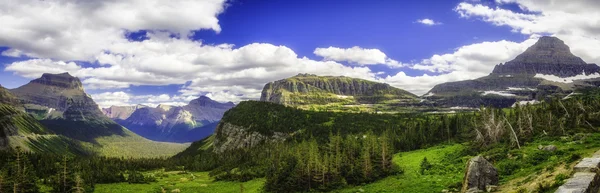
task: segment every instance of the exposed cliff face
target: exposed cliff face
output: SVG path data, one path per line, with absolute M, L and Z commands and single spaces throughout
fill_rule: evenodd
M 214 147 L 214 151 L 220 153 L 228 150 L 244 148 L 250 148 L 262 143 L 267 143 L 283 141 L 290 136 L 287 134 L 278 132 L 274 132 L 272 136 L 267 136 L 255 131 L 252 131 L 247 128 L 241 126 L 237 126 L 230 123 L 224 122 L 220 122 L 215 131 Z
M 439 106 L 448 107 L 456 106 L 477 107 L 483 105 L 501 107 L 508 107 L 518 101 L 524 101 L 543 100 L 546 96 L 556 95 L 561 96 L 571 93 L 574 88 L 589 85 L 594 85 L 594 81 L 584 81 L 600 76 L 600 67 L 594 64 L 588 64 L 578 57 L 572 54 L 568 46 L 561 40 L 555 37 L 541 37 L 536 43 L 514 59 L 504 64 L 497 65 L 490 75 L 476 79 L 456 82 L 450 82 L 437 85 L 423 96 L 433 101 Z M 546 76 L 555 77 L 550 79 L 542 78 Z
M 587 75 L 600 72 L 600 67 L 595 64 L 588 64 L 580 58 L 572 54 L 569 47 L 561 40 L 555 37 L 541 37 L 534 45 L 530 47 L 523 53 L 519 55 L 514 59 L 504 64 L 497 65 L 492 72 L 494 74 L 541 74 L 554 75 L 560 77 L 569 77 L 579 75 L 585 73 Z
M 102 110 L 105 115 L 110 118 L 114 120 L 124 120 L 128 118 L 138 109 L 143 108 L 148 106 L 141 105 L 137 105 L 135 106 L 112 106 L 108 108 L 103 108 Z
M 130 129 L 136 133 L 152 140 L 174 142 L 187 142 L 199 140 L 211 134 L 215 127 L 217 122 L 222 118 L 224 112 L 236 105 L 232 103 L 220 103 L 202 95 L 200 98 L 193 100 L 187 105 L 182 107 L 176 106 L 160 105 L 155 108 L 151 107 L 144 107 L 136 110 L 126 119 L 119 122 L 124 126 Z
M 413 94 L 408 92 L 391 86 L 387 84 L 374 82 L 361 79 L 345 77 L 341 76 L 337 77 L 329 76 L 319 76 L 307 74 L 300 74 L 293 77 L 268 83 L 265 85 L 261 94 L 261 101 L 267 101 L 281 104 L 292 105 L 315 104 L 324 104 L 337 102 L 348 103 L 354 103 L 371 104 L 380 102 L 384 100 L 397 99 L 413 99 L 417 97 Z
M 106 118 L 100 110 L 98 106 L 89 95 L 84 92 L 81 82 L 78 78 L 74 77 L 67 73 L 57 74 L 50 74 L 44 73 L 42 77 L 31 81 L 27 84 L 11 90 L 13 94 L 17 96 L 26 107 L 34 105 L 43 109 L 36 108 L 31 110 L 35 111 L 51 109 L 61 112 L 65 112 L 63 118 L 70 120 L 101 119 L 105 119 Z

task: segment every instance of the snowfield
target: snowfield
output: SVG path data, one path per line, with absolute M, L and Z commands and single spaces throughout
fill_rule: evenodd
M 515 94 L 509 93 L 505 91 L 483 91 L 485 92 L 481 95 L 485 95 L 492 94 L 503 96 L 510 97 L 516 96 Z
M 562 78 L 554 75 L 538 74 L 537 74 L 533 77 L 538 78 L 540 78 L 551 81 L 563 83 L 571 83 L 575 80 L 579 80 L 595 78 L 600 78 L 600 74 L 598 73 L 591 74 L 586 76 L 584 71 L 582 74 L 570 77 L 566 77 Z

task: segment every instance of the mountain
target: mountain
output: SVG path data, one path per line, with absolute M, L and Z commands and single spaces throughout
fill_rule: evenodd
M 226 111 L 235 106 L 233 102 L 224 103 L 220 103 L 205 96 L 202 96 L 197 99 L 190 101 L 188 105 L 180 106 L 158 105 L 156 108 L 148 107 L 137 108 L 127 119 L 118 121 L 122 125 L 130 129 L 140 135 L 152 140 L 170 142 L 192 142 L 204 138 L 212 133 L 218 122 Z
M 128 118 L 138 109 L 146 107 L 148 107 L 144 105 L 137 105 L 133 106 L 112 106 L 108 108 L 103 108 L 102 110 L 103 114 L 110 118 L 114 120 L 124 120 Z
M 522 103 L 533 102 L 554 96 L 563 97 L 582 87 L 597 86 L 600 69 L 596 64 L 589 64 L 571 53 L 570 48 L 561 40 L 555 37 L 541 37 L 537 42 L 514 59 L 503 64 L 496 65 L 493 71 L 487 76 L 472 80 L 444 83 L 437 85 L 422 97 L 435 102 L 438 107 L 450 107 L 454 106 L 467 107 L 491 106 L 502 107 L 508 107 L 518 102 Z
M 56 138 L 74 143 L 66 147 L 81 147 L 86 154 L 98 154 L 107 156 L 144 157 L 169 156 L 187 147 L 187 144 L 174 144 L 155 142 L 139 136 L 118 124 L 103 114 L 99 107 L 85 91 L 80 80 L 67 73 L 57 74 L 44 73 L 40 78 L 32 80 L 26 85 L 10 90 L 24 107 L 27 118 L 27 125 L 33 125 L 37 123 L 43 126 L 44 133 L 34 133 L 33 137 L 40 134 L 46 135 L 53 134 Z M 57 143 L 44 140 L 38 143 L 34 143 L 34 147 L 50 146 Z M 9 121 L 20 123 L 13 114 L 4 117 Z M 20 133 L 29 129 L 23 126 L 18 126 L 16 130 Z
M 25 105 L 27 112 L 35 114 L 44 119 L 57 119 L 57 118 L 76 121 L 106 119 L 106 118 L 100 110 L 98 106 L 89 95 L 85 93 L 81 82 L 78 78 L 74 77 L 67 73 L 55 74 L 44 73 L 41 78 L 35 79 L 31 81 L 27 84 L 11 90 L 12 93 L 18 97 L 21 103 Z
M 265 101 L 297 107 L 304 109 L 323 108 L 330 110 L 334 108 L 342 110 L 347 110 L 352 107 L 365 108 L 376 108 L 383 109 L 387 107 L 379 107 L 374 104 L 395 104 L 397 105 L 414 103 L 417 96 L 404 90 L 396 88 L 384 83 L 380 83 L 361 79 L 341 76 L 319 76 L 308 74 L 298 74 L 296 76 L 268 83 L 264 87 L 261 94 L 261 101 Z

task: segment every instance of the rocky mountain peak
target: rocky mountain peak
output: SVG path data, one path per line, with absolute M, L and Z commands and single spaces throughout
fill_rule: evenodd
M 569 47 L 561 40 L 555 37 L 544 36 L 539 39 L 535 44 L 530 47 L 524 52 L 516 57 L 515 59 L 509 62 L 516 62 L 530 64 L 542 64 L 546 63 L 553 64 L 576 64 L 583 65 L 588 64 L 580 58 L 572 54 Z
M 200 97 L 189 102 L 188 106 L 204 107 L 217 108 L 221 108 L 226 107 L 230 108 L 234 106 L 234 104 L 230 102 L 228 103 L 221 103 L 214 100 L 206 96 L 200 96 Z
M 67 89 L 72 89 L 83 90 L 83 87 L 81 82 L 78 78 L 71 75 L 67 72 L 64 73 L 56 74 L 45 73 L 39 78 L 31 81 L 31 83 L 36 83 L 44 85 L 52 86 Z
M 521 74 L 529 74 L 533 75 L 537 74 L 554 75 L 560 77 L 569 77 L 583 74 L 587 75 L 600 72 L 600 67 L 594 64 L 588 64 L 580 58 L 572 54 L 569 47 L 563 41 L 556 37 L 543 36 L 533 45 L 514 59 L 504 64 L 500 64 L 495 67 L 492 74 L 508 74 L 512 75 Z

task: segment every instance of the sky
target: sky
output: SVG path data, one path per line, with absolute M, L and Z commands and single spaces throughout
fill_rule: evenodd
M 543 36 L 555 36 L 563 40 L 570 46 L 573 53 L 589 63 L 600 63 L 600 0 L 418 0 L 413 1 L 377 0 L 187 0 L 173 1 L 151 0 L 117 0 L 96 1 L 74 0 L 7 0 L 0 3 L 0 85 L 9 88 L 16 88 L 46 73 L 68 72 L 82 80 L 86 91 L 102 108 L 113 105 L 156 104 L 184 105 L 191 100 L 204 95 L 221 102 L 259 99 L 262 88 L 266 83 L 293 76 L 299 73 L 353 77 L 386 83 L 419 95 L 425 94 L 435 85 L 446 82 L 473 79 L 489 74 L 495 65 L 511 60 Z

